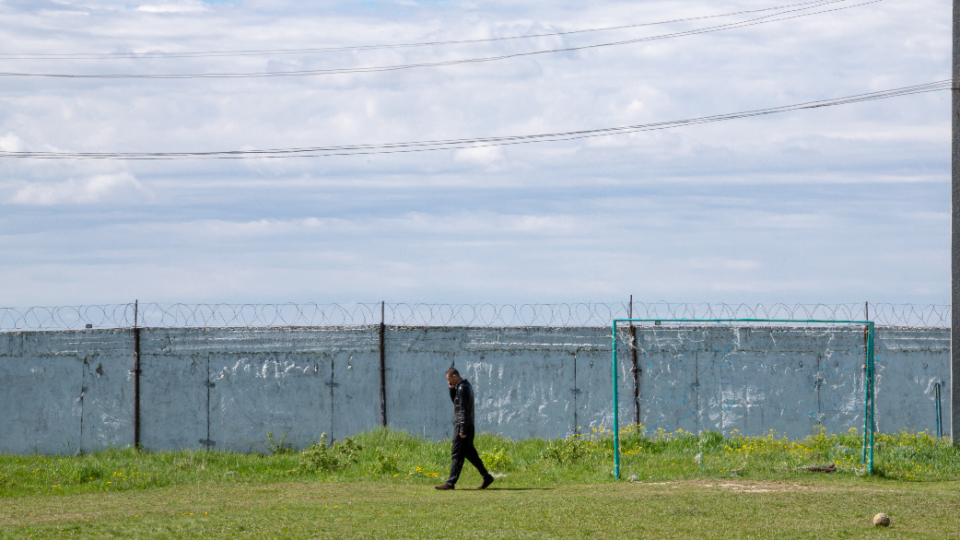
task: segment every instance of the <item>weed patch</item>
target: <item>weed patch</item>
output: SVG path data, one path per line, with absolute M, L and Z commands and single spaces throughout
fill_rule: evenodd
M 311 482 L 386 482 L 430 485 L 446 475 L 450 465 L 450 442 L 428 440 L 402 432 L 380 429 L 330 443 L 326 437 L 302 451 L 279 451 L 263 455 L 197 450 L 154 452 L 148 450 L 114 449 L 81 456 L 0 456 L 0 496 L 101 493 L 183 485 L 218 484 L 265 484 L 294 481 Z M 835 470 L 830 476 L 860 477 L 863 473 L 859 435 L 855 431 L 834 436 L 819 432 L 797 441 L 772 433 L 757 438 L 734 434 L 647 431 L 633 427 L 621 433 L 621 478 L 647 482 L 705 479 L 792 481 L 816 474 L 811 467 Z M 613 444 L 610 432 L 600 428 L 587 434 L 553 440 L 530 439 L 515 441 L 496 435 L 478 434 L 476 444 L 488 468 L 530 486 L 588 484 L 613 482 Z M 914 482 L 934 480 L 960 480 L 960 452 L 946 440 L 937 440 L 922 432 L 877 435 L 874 480 L 904 480 Z M 476 474 L 468 464 L 466 474 Z
M 326 445 L 327 436 L 324 432 L 320 438 L 319 442 L 307 448 L 301 453 L 299 465 L 295 471 L 303 473 L 314 473 L 329 472 L 344 468 L 354 464 L 358 461 L 358 453 L 364 448 L 353 438 L 349 437 L 330 446 Z

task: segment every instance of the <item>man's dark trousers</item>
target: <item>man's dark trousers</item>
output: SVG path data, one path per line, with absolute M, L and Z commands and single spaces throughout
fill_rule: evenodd
M 475 447 L 474 443 L 475 433 L 473 428 L 464 428 L 466 437 L 460 437 L 460 428 L 456 427 L 454 431 L 451 450 L 452 462 L 450 475 L 446 483 L 449 486 L 454 486 L 457 482 L 461 473 L 464 464 L 464 460 L 467 460 L 476 467 L 482 478 L 486 479 L 489 474 L 483 464 Z

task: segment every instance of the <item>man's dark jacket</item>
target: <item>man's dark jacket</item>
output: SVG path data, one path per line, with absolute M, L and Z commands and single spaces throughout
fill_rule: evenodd
M 464 379 L 456 386 L 450 389 L 450 396 L 454 406 L 454 423 L 458 433 L 466 433 L 474 431 L 474 395 L 472 387 L 468 381 Z

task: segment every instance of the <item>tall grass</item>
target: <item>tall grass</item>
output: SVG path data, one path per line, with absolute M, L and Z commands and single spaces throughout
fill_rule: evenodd
M 402 432 L 380 428 L 328 446 L 326 441 L 298 453 L 281 444 L 274 444 L 274 455 L 252 455 L 213 451 L 158 452 L 116 449 L 80 456 L 0 456 L 0 495 L 85 493 L 143 489 L 163 486 L 229 482 L 264 483 L 281 481 L 440 483 L 446 479 L 450 461 L 449 443 L 431 441 Z M 821 432 L 797 441 L 773 433 L 760 437 L 746 437 L 735 432 L 727 438 L 716 432 L 648 431 L 632 425 L 621 432 L 622 478 L 640 481 L 662 481 L 697 478 L 731 478 L 782 479 L 813 474 L 803 467 L 833 465 L 840 475 L 862 475 L 860 436 L 854 431 L 836 436 Z M 541 485 L 549 483 L 592 483 L 612 481 L 613 443 L 610 431 L 600 428 L 583 435 L 553 440 L 531 439 L 516 441 L 492 434 L 479 434 L 476 443 L 487 466 L 504 481 L 519 485 Z M 937 440 L 925 433 L 896 433 L 876 437 L 875 477 L 917 481 L 960 478 L 960 451 L 945 440 Z M 477 480 L 468 464 L 465 483 Z

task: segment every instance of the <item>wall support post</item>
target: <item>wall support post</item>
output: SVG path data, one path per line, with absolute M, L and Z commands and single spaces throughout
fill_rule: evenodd
M 640 395 L 640 390 L 641 372 L 638 363 L 637 340 L 636 327 L 631 320 L 630 327 L 632 362 L 633 383 L 634 389 L 634 419 L 635 429 L 639 430 L 641 422 Z M 630 304 L 628 310 L 628 317 L 633 320 L 633 296 L 630 294 Z
M 380 384 L 381 412 L 381 426 L 385 428 L 387 424 L 386 395 L 385 351 L 385 301 L 381 301 L 381 322 L 379 326 L 379 362 Z
M 936 436 L 939 442 L 943 437 L 942 415 L 941 404 L 941 383 L 937 382 L 935 385 L 935 412 L 936 418 L 935 420 Z
M 135 300 L 134 307 L 134 323 L 133 327 L 134 347 L 134 448 L 140 449 L 140 421 L 141 417 L 140 388 L 141 360 L 140 333 L 140 329 L 138 323 L 138 300 Z
M 618 364 L 617 353 L 617 319 L 612 321 L 611 329 L 612 331 L 612 379 L 613 409 L 613 428 L 614 450 L 614 478 L 620 480 L 620 458 L 619 435 L 619 403 L 618 392 L 617 369 Z

